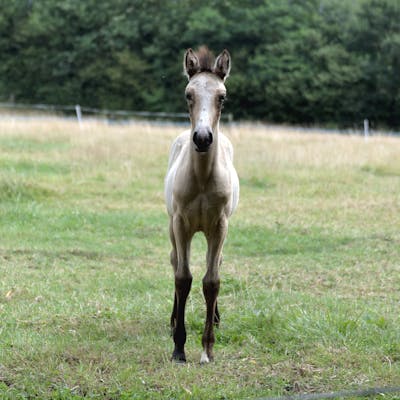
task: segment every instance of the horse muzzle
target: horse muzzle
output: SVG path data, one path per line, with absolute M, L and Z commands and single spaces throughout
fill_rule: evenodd
M 198 152 L 203 153 L 208 151 L 211 144 L 212 144 L 213 140 L 213 135 L 211 130 L 206 128 L 204 129 L 200 129 L 196 130 L 193 134 L 193 141 L 195 145 L 195 150 Z

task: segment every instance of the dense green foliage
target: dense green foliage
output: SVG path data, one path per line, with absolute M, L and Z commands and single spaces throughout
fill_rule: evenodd
M 163 111 L 183 111 L 185 107 L 182 94 L 185 80 L 181 74 L 183 49 L 205 44 L 217 52 L 227 47 L 233 56 L 233 71 L 228 83 L 230 99 L 226 107 L 236 118 L 259 119 L 279 122 L 331 124 L 345 126 L 360 124 L 364 118 L 369 118 L 375 126 L 400 127 L 400 77 L 400 4 L 398 0 L 359 0 L 355 1 L 323 0 L 207 0 L 200 3 L 193 0 L 162 1 L 158 0 L 116 0 L 112 2 L 101 0 L 65 0 L 61 2 L 50 0 L 0 0 L 0 99 L 22 102 L 42 102 L 62 104 L 79 104 L 106 108 Z

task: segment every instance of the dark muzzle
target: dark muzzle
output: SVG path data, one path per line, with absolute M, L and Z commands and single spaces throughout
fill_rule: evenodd
M 210 129 L 199 129 L 194 132 L 193 137 L 193 141 L 196 146 L 195 149 L 198 152 L 207 152 L 209 148 L 213 141 L 213 135 Z

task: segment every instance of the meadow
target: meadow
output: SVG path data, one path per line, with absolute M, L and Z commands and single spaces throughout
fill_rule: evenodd
M 400 385 L 400 138 L 375 135 L 366 142 L 361 136 L 299 132 L 291 128 L 242 125 L 223 128 L 235 147 L 235 163 L 240 177 L 241 193 L 239 208 L 231 220 L 221 268 L 220 322 L 215 349 L 215 363 L 200 366 L 201 336 L 206 312 L 200 283 L 205 270 L 205 241 L 201 235 L 196 236 L 192 248 L 192 270 L 194 281 L 187 308 L 187 365 L 177 365 L 169 361 L 173 347 L 168 324 L 173 302 L 173 275 L 169 260 L 168 220 L 163 201 L 163 182 L 170 144 L 181 128 L 146 124 L 110 125 L 99 122 L 85 122 L 81 130 L 77 124 L 56 118 L 44 121 L 0 120 L 0 399 L 242 399 L 370 387 Z M 385 399 L 400 398 L 393 393 Z

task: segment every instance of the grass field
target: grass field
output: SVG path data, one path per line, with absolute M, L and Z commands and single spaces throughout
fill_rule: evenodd
M 374 136 L 367 142 L 356 136 L 301 134 L 289 129 L 243 126 L 224 130 L 234 143 L 236 163 L 241 183 L 241 198 L 238 210 L 232 218 L 224 252 L 220 298 L 221 322 L 215 347 L 216 362 L 205 366 L 199 364 L 205 308 L 201 287 L 205 257 L 205 241 L 200 235 L 195 238 L 192 251 L 193 288 L 187 305 L 187 365 L 171 364 L 172 341 L 168 327 L 173 297 L 173 276 L 169 261 L 168 221 L 163 202 L 163 182 L 171 140 L 180 132 L 178 128 L 143 125 L 115 126 L 88 122 L 81 131 L 76 123 L 57 120 L 44 122 L 0 121 L 0 399 L 237 399 L 400 384 L 400 138 Z

